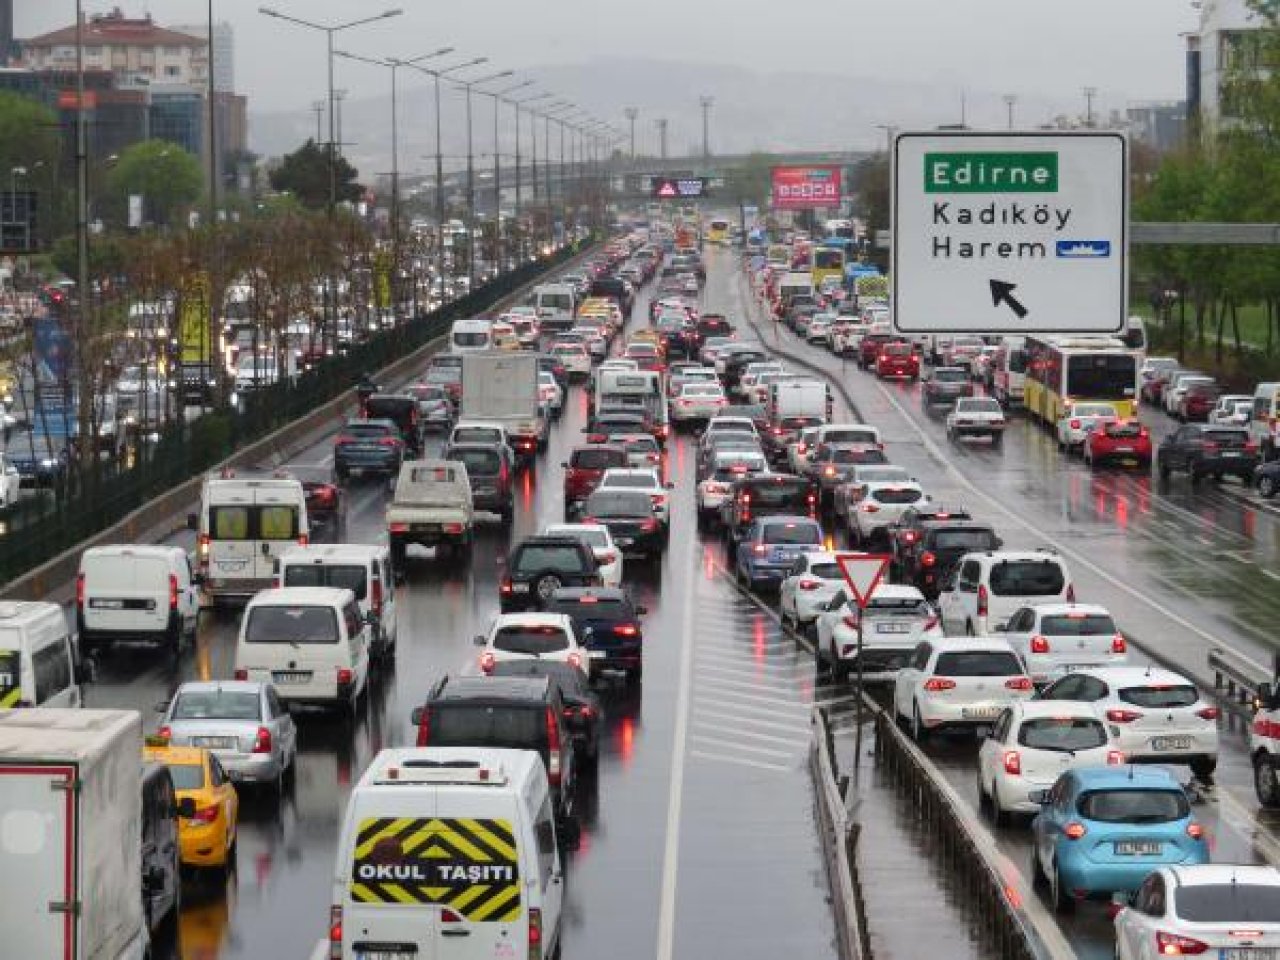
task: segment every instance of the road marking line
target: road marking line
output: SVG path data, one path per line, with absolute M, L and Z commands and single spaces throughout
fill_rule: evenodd
M 696 589 L 686 589 L 681 636 L 686 639 L 682 646 L 675 716 L 674 738 L 670 770 L 670 781 L 658 923 L 657 960 L 672 960 L 674 953 L 674 940 L 677 880 L 679 861 L 679 837 L 682 809 L 685 760 L 688 744 L 693 672 L 693 647 L 697 634 L 694 629 Z M 698 552 L 690 550 L 687 583 L 691 585 L 697 581 Z
M 699 722 L 703 729 L 722 734 L 727 733 L 735 737 L 743 737 L 775 743 L 784 746 L 806 748 L 811 740 L 810 736 L 797 734 L 791 737 L 784 737 L 736 728 L 728 729 L 726 724 L 709 721 L 705 719 L 699 720 L 695 711 L 694 739 L 699 739 Z
M 729 720 L 735 723 L 794 732 L 809 736 L 812 727 L 808 722 L 794 721 L 787 719 L 761 719 L 743 716 L 729 711 L 713 708 L 700 702 L 694 705 L 693 714 L 696 718 L 712 717 L 718 720 Z
M 1220 808 L 1219 815 L 1236 830 L 1244 841 L 1258 849 L 1272 866 L 1280 865 L 1280 842 L 1267 825 L 1258 818 L 1255 812 L 1248 809 L 1226 788 L 1218 786 L 1213 796 L 1217 798 Z M 1233 816 L 1229 821 L 1222 817 L 1223 808 L 1228 808 Z
M 770 748 L 758 747 L 742 744 L 734 741 L 722 739 L 695 731 L 690 736 L 691 741 L 706 744 L 710 744 L 716 747 L 742 751 L 786 759 L 794 755 L 790 752 Z
M 1273 580 L 1280 581 L 1280 573 L 1266 568 L 1259 568 L 1264 575 Z
M 782 689 L 767 689 L 760 692 L 760 684 L 741 680 L 716 677 L 699 677 L 698 689 L 695 694 L 703 690 L 735 696 L 741 696 L 749 700 L 758 700 L 780 704 L 785 707 L 796 707 L 806 712 L 809 706 L 807 702 L 793 696 L 785 697 L 772 695 L 790 692 Z M 747 691 L 739 695 L 738 690 Z
M 740 665 L 697 657 L 697 667 L 700 673 L 717 674 L 732 678 L 761 680 L 786 683 L 788 690 L 793 682 L 802 680 L 812 673 L 812 667 L 800 661 L 790 666 L 768 664 Z
M 745 766 L 776 772 L 790 773 L 792 768 L 784 765 L 743 758 L 737 758 L 720 755 L 698 750 L 691 750 L 689 755 L 696 758 L 706 760 Z
M 783 720 L 810 716 L 810 709 L 801 705 L 798 712 L 788 714 L 784 711 L 780 711 L 776 706 L 767 706 L 755 707 L 739 698 L 727 699 L 702 694 L 697 696 L 697 703 L 700 707 L 705 704 L 727 708 L 735 708 L 750 713 L 761 714 L 775 719 L 781 714 Z

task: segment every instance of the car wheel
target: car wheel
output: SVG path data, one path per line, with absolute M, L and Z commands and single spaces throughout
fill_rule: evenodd
M 1256 795 L 1261 806 L 1267 809 L 1280 809 L 1280 766 L 1275 759 L 1264 754 L 1260 754 L 1254 761 L 1254 782 Z
M 1075 901 L 1063 888 L 1060 869 L 1055 862 L 1052 876 L 1050 880 L 1051 891 L 1050 896 L 1053 908 L 1058 913 L 1069 913 L 1074 911 Z
M 1217 757 L 1197 757 L 1192 760 L 1189 765 L 1192 773 L 1195 777 L 1203 781 L 1207 781 L 1211 779 L 1217 766 Z
M 545 574 L 534 580 L 534 591 L 539 600 L 543 602 L 550 600 L 552 594 L 563 585 L 559 577 L 554 574 Z
M 1269 473 L 1265 473 L 1259 478 L 1258 485 L 1258 493 L 1265 499 L 1271 499 L 1277 494 L 1277 483 L 1275 478 Z
M 911 735 L 913 740 L 919 744 L 924 744 L 928 740 L 930 735 L 929 730 L 924 724 L 919 713 L 919 708 L 917 703 L 913 703 L 913 709 L 911 721 Z

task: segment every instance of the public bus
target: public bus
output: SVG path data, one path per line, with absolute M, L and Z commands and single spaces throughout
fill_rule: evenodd
M 709 221 L 706 237 L 706 241 L 711 244 L 722 246 L 728 245 L 729 239 L 730 224 L 728 219 L 717 217 Z
M 819 288 L 827 277 L 834 277 L 842 284 L 844 280 L 846 261 L 846 252 L 842 247 L 821 245 L 814 248 L 812 252 L 811 271 L 814 286 Z
M 1109 337 L 1048 337 L 1043 339 L 1028 337 L 1025 344 L 1026 366 L 1023 403 L 1028 412 L 1050 426 L 1055 426 L 1068 404 L 1079 402 L 1105 402 L 1113 405 L 1121 417 L 1137 416 L 1138 378 L 1139 363 L 1136 354 L 1123 340 Z

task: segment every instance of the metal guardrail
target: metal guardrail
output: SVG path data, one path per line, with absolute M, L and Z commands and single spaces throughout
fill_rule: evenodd
M 954 873 L 976 911 L 977 926 L 996 956 L 1009 960 L 1067 960 L 1076 956 L 1049 912 L 1018 869 L 997 846 L 991 834 L 975 825 L 972 811 L 926 755 L 899 729 L 890 716 L 875 702 L 864 695 L 864 705 L 872 712 L 875 731 L 875 761 L 907 801 L 907 807 L 935 840 L 934 850 L 945 868 Z
M 1253 716 L 1255 699 L 1259 686 L 1272 680 L 1272 673 L 1262 664 L 1245 655 L 1226 647 L 1215 646 L 1210 648 L 1207 661 L 1214 675 L 1215 691 L 1220 702 L 1234 713 L 1250 720 Z M 1280 653 L 1277 657 L 1277 671 L 1280 672 Z
M 857 872 L 857 849 L 860 825 L 849 816 L 845 798 L 848 779 L 838 779 L 832 732 L 824 709 L 816 708 L 812 712 L 813 735 L 810 753 L 810 768 L 815 788 L 816 804 L 824 854 L 837 924 L 837 938 L 842 960 L 870 960 L 872 953 L 866 921 L 866 911 Z

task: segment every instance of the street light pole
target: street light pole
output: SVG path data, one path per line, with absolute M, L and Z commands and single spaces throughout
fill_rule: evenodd
M 514 71 L 506 70 L 479 79 L 468 81 L 455 81 L 456 85 L 465 89 L 467 148 L 466 184 L 468 217 L 468 294 L 475 288 L 475 221 L 474 158 L 472 109 L 472 90 L 475 86 L 513 75 Z
M 1006 106 L 1007 114 L 1007 129 L 1011 131 L 1014 129 L 1014 108 L 1018 98 L 1013 94 L 1004 94 L 1003 99 Z
M 627 107 L 624 111 L 630 126 L 630 143 L 629 150 L 631 162 L 634 162 L 636 158 L 635 133 L 635 126 L 638 115 L 638 110 L 634 107 Z
M 495 264 L 500 271 L 502 267 L 502 227 L 501 210 L 500 145 L 499 136 L 500 102 L 505 95 L 534 84 L 534 80 L 526 80 L 504 89 L 486 94 L 493 98 L 494 104 L 494 196 L 495 200 L 494 223 L 494 240 Z M 519 172 L 517 167 L 516 176 L 518 181 Z
M 522 264 L 526 259 L 525 239 L 522 227 L 522 177 L 521 154 L 521 106 L 550 98 L 552 94 L 546 92 L 508 101 L 514 108 L 515 114 L 515 209 L 514 220 L 520 239 L 518 258 Z M 534 184 L 536 197 L 536 142 L 534 152 L 535 157 L 533 171 Z

